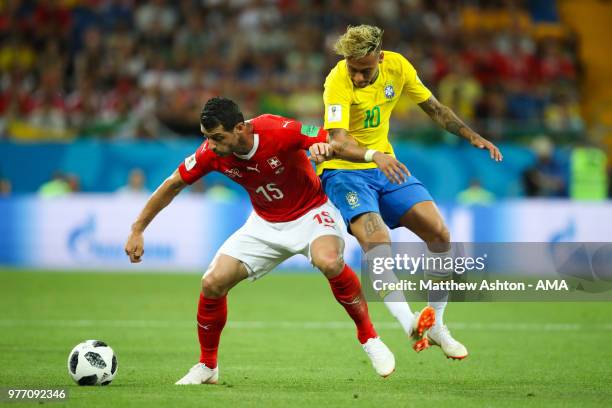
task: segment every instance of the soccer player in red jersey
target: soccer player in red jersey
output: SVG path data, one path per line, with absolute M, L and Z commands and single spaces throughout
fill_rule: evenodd
M 217 355 L 221 332 L 226 322 L 227 312 L 226 295 L 231 288 L 246 278 L 253 280 L 263 276 L 283 261 L 297 254 L 307 256 L 329 281 L 333 294 L 356 324 L 358 338 L 378 374 L 384 377 L 392 373 L 395 366 L 394 356 L 377 335 L 369 317 L 367 304 L 358 278 L 343 260 L 344 245 L 340 214 L 326 196 L 305 151 L 310 148 L 329 151 L 327 132 L 321 128 L 305 125 L 295 120 L 267 114 L 246 121 L 235 102 L 225 98 L 212 98 L 205 105 L 201 114 L 201 129 L 207 139 L 194 154 L 186 158 L 177 169 L 151 196 L 135 222 L 125 247 L 126 253 L 132 262 L 140 262 L 144 251 L 143 231 L 159 212 L 186 186 L 212 171 L 221 172 L 245 188 L 249 194 L 254 210 L 244 225 L 231 236 L 221 247 L 203 276 L 197 314 L 197 328 L 201 352 L 200 361 L 176 384 L 194 384 L 217 383 L 219 374 Z

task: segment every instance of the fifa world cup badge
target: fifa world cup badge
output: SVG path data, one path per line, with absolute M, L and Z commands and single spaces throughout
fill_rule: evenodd
M 395 96 L 395 92 L 392 84 L 387 84 L 384 89 L 384 94 L 387 99 L 391 99 Z

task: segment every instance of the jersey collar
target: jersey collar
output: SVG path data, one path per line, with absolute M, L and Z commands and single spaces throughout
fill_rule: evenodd
M 255 154 L 258 148 L 259 142 L 259 135 L 255 132 L 253 136 L 254 137 L 253 146 L 251 150 L 245 155 L 241 155 L 234 153 L 235 156 L 241 159 L 246 160 L 250 160 Z

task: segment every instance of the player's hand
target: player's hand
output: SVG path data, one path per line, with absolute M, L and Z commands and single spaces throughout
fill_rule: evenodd
M 333 149 L 329 143 L 316 143 L 311 145 L 309 149 L 310 155 L 310 160 L 317 164 L 321 163 L 332 158 L 333 156 Z
M 375 162 L 378 167 L 392 183 L 399 184 L 403 183 L 411 174 L 405 165 L 392 156 L 381 152 L 376 152 L 373 157 L 373 162 Z
M 499 162 L 503 160 L 503 156 L 499 149 L 492 143 L 479 135 L 476 135 L 471 138 L 471 144 L 476 147 L 480 149 L 485 149 L 489 150 L 490 155 L 491 159 L 496 160 L 494 161 Z
M 131 263 L 137 263 L 141 262 L 141 258 L 144 252 L 144 241 L 143 234 L 138 232 L 131 232 L 125 245 L 125 252 L 128 256 Z

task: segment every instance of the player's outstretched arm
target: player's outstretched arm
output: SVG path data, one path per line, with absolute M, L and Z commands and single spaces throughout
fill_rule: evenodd
M 136 220 L 132 225 L 130 234 L 125 245 L 125 251 L 132 263 L 139 263 L 144 252 L 144 240 L 143 235 L 144 231 L 149 224 L 162 209 L 166 207 L 183 188 L 187 185 L 181 177 L 178 170 L 174 170 L 176 171 L 160 185 L 150 197 Z
M 401 183 L 411 174 L 404 164 L 400 162 L 394 157 L 379 151 L 369 150 L 359 145 L 348 133 L 345 129 L 337 128 L 329 129 L 330 144 L 333 151 L 333 156 L 344 160 L 356 162 L 374 162 L 392 183 Z
M 474 131 L 461 120 L 457 116 L 450 108 L 441 104 L 433 95 L 425 101 L 419 104 L 419 105 L 436 123 L 449 132 L 466 139 L 474 146 L 481 149 L 488 149 L 491 159 L 497 161 L 501 161 L 503 157 L 499 149 L 492 143 L 484 138 Z

